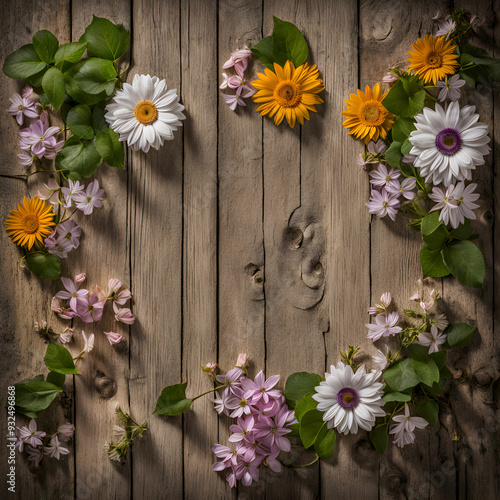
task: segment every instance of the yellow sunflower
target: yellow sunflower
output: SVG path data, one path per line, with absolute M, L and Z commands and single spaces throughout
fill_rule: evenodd
M 48 206 L 36 196 L 31 201 L 24 197 L 22 207 L 18 202 L 18 209 L 11 211 L 6 221 L 6 226 L 7 234 L 17 245 L 31 249 L 37 240 L 43 245 L 44 238 L 50 235 L 55 224 L 52 219 L 55 215 L 52 211 L 52 205 Z
M 357 94 L 351 93 L 349 95 L 350 99 L 344 99 L 348 109 L 343 111 L 343 114 L 346 118 L 343 124 L 344 128 L 349 128 L 349 135 L 354 135 L 356 139 L 364 139 L 366 144 L 371 140 L 376 141 L 380 138 L 385 139 L 388 131 L 392 128 L 395 116 L 391 113 L 383 106 L 382 101 L 387 94 L 383 94 L 379 82 L 372 89 L 367 85 L 364 93 L 358 88 Z
M 283 67 L 274 62 L 275 74 L 266 67 L 265 74 L 257 73 L 259 79 L 251 82 L 258 91 L 253 97 L 254 101 L 261 104 L 257 109 L 261 116 L 268 115 L 274 118 L 275 125 L 279 125 L 286 116 L 290 128 L 294 127 L 296 120 L 303 126 L 304 119 L 309 120 L 309 111 L 317 112 L 315 106 L 324 102 L 317 94 L 324 89 L 323 83 L 319 76 L 319 71 L 315 65 L 304 64 L 296 68 L 292 62 L 287 61 Z
M 458 55 L 452 53 L 457 46 L 450 41 L 446 41 L 444 36 L 434 37 L 426 34 L 424 39 L 417 39 L 416 43 L 412 45 L 413 51 L 408 51 L 410 64 L 409 69 L 416 73 L 423 79 L 425 84 L 431 81 L 436 84 L 438 80 L 442 80 L 445 76 L 454 74 L 459 65 L 457 61 Z

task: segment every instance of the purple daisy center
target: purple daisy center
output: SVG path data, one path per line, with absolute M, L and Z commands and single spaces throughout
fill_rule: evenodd
M 457 152 L 460 147 L 462 143 L 460 132 L 458 130 L 451 128 L 447 128 L 440 131 L 437 135 L 435 140 L 435 144 L 437 148 L 441 153 L 451 155 Z
M 355 407 L 358 403 L 360 399 L 358 393 L 354 389 L 347 387 L 340 389 L 337 395 L 337 401 L 340 406 L 344 408 L 350 408 Z

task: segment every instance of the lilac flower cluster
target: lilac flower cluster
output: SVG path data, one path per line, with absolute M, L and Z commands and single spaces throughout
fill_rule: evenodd
M 253 380 L 246 376 L 246 355 L 240 355 L 237 366 L 225 375 L 216 375 L 216 381 L 224 386 L 216 395 L 214 402 L 216 411 L 237 419 L 236 423 L 230 426 L 232 434 L 229 438 L 230 446 L 215 444 L 212 449 L 219 461 L 213 464 L 213 471 L 227 471 L 226 479 L 231 487 L 235 487 L 239 479 L 246 486 L 259 479 L 259 465 L 266 465 L 276 472 L 281 471 L 281 464 L 277 458 L 281 451 L 288 452 L 292 448 L 286 435 L 291 432 L 290 425 L 295 422 L 294 413 L 286 404 L 283 392 L 275 387 L 280 379 L 279 375 L 269 377 L 267 381 L 261 370 Z
M 230 54 L 230 59 L 223 64 L 223 69 L 233 68 L 236 74 L 228 76 L 225 72 L 221 75 L 225 78 L 219 88 L 224 90 L 227 89 L 235 90 L 235 94 L 224 93 L 222 94 L 225 101 L 229 106 L 232 111 L 236 111 L 237 106 L 246 106 L 245 99 L 250 97 L 257 91 L 245 76 L 245 72 L 249 62 L 253 56 L 252 51 L 247 47 Z
M 127 324 L 133 324 L 136 319 L 129 308 L 123 307 L 132 296 L 130 290 L 124 287 L 121 281 L 114 278 L 109 280 L 107 291 L 96 285 L 95 294 L 84 288 L 79 288 L 81 283 L 86 279 L 85 272 L 72 279 L 64 277 L 60 278 L 66 290 L 59 291 L 52 300 L 51 309 L 63 319 L 70 319 L 77 317 L 86 323 L 91 323 L 100 321 L 103 315 L 104 307 L 107 301 L 112 301 L 115 320 Z M 123 337 L 119 334 L 111 331 L 109 332 L 104 332 L 110 344 L 115 344 L 120 342 Z M 62 304 L 60 300 L 68 302 Z M 92 341 L 94 336 L 91 334 Z
M 382 218 L 388 215 L 393 221 L 401 205 L 400 196 L 407 200 L 413 200 L 416 195 L 414 191 L 416 184 L 416 179 L 412 177 L 401 179 L 401 172 L 393 168 L 388 169 L 383 163 L 378 163 L 376 168 L 369 173 L 371 186 L 370 201 L 366 204 L 370 213 Z M 378 140 L 377 143 L 370 142 L 368 146 L 368 151 L 372 156 L 381 155 L 386 151 L 387 147 L 382 140 Z
M 31 419 L 28 427 L 24 426 L 20 428 L 16 427 L 15 437 L 16 441 L 16 447 L 21 454 L 26 449 L 28 456 L 28 461 L 32 462 L 35 468 L 38 468 L 44 456 L 52 457 L 59 460 L 61 456 L 69 454 L 69 450 L 65 444 L 73 437 L 75 427 L 68 423 L 61 425 L 55 433 L 49 436 L 46 432 L 37 430 L 37 424 L 35 419 Z M 14 438 L 6 436 L 10 440 Z

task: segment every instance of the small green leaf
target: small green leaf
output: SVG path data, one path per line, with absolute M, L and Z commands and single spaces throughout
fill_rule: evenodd
M 108 127 L 107 123 L 104 117 L 106 110 L 105 108 L 106 106 L 105 102 L 98 102 L 94 107 L 92 113 L 92 125 L 95 133 L 97 134 L 99 131 Z
M 47 376 L 47 382 L 49 382 L 55 385 L 60 388 L 63 388 L 65 380 L 65 375 L 61 373 L 53 372 L 51 371 Z
M 41 30 L 36 33 L 33 37 L 33 45 L 38 55 L 42 61 L 48 64 L 52 63 L 59 46 L 59 43 L 56 37 L 49 31 L 45 30 Z
M 45 70 L 47 67 L 46 63 L 41 61 L 32 43 L 21 47 L 6 57 L 3 67 L 3 71 L 5 75 L 11 78 L 19 80 L 25 80 Z
M 424 243 L 420 253 L 420 260 L 423 274 L 423 278 L 432 277 L 442 277 L 447 276 L 451 273 L 444 263 L 440 250 L 434 251 L 431 249 Z
M 192 403 L 192 399 L 186 398 L 185 390 L 187 385 L 187 381 L 186 383 L 173 385 L 165 387 L 158 399 L 154 414 L 159 414 L 173 416 L 186 412 L 190 407 Z
M 435 425 L 438 417 L 439 411 L 439 406 L 437 402 L 432 400 L 425 399 L 421 399 L 414 402 L 415 409 L 419 416 L 423 418 L 428 421 L 431 426 Z
M 78 69 L 81 67 L 81 64 L 77 64 L 71 68 L 64 75 L 65 81 L 66 91 L 71 97 L 73 99 L 79 103 L 85 104 L 91 106 L 102 101 L 107 98 L 106 92 L 102 92 L 97 94 L 90 94 L 84 91 L 79 87 L 74 78 Z
M 301 420 L 299 432 L 301 440 L 303 445 L 306 449 L 312 446 L 315 442 L 323 427 L 327 427 L 327 423 L 323 421 L 323 413 L 316 410 L 311 410 L 304 414 Z
M 472 228 L 471 224 L 470 219 L 465 219 L 465 220 L 464 224 L 459 225 L 457 228 L 450 231 L 450 236 L 456 239 L 463 240 L 467 240 L 471 238 L 472 234 Z
M 369 433 L 369 437 L 371 442 L 375 449 L 378 453 L 383 454 L 387 447 L 389 438 L 386 425 L 378 427 L 374 427 Z
M 396 391 L 401 392 L 408 388 L 416 386 L 420 381 L 415 372 L 411 358 L 405 358 L 397 361 L 384 372 L 384 379 L 391 388 Z
M 416 129 L 414 119 L 400 116 L 397 116 L 394 122 L 392 129 L 392 135 L 393 139 L 401 144 L 405 142 L 411 132 Z
M 68 350 L 60 344 L 53 342 L 52 341 L 47 348 L 46 354 L 44 358 L 44 361 L 47 367 L 50 371 L 62 374 L 81 374 L 76 368 L 72 357 Z
M 428 385 L 422 383 L 421 385 L 426 392 L 430 394 L 435 396 L 439 396 L 441 395 L 443 391 L 444 379 L 440 378 L 438 382 L 435 382 L 432 386 L 428 386 Z
M 401 151 L 403 155 L 409 155 L 413 147 L 413 145 L 410 141 L 408 137 L 403 143 L 401 147 Z
M 55 398 L 59 392 L 62 392 L 62 388 L 43 380 L 43 375 L 41 380 L 38 378 L 23 381 L 15 384 L 16 391 L 15 400 L 15 405 L 28 412 L 39 412 L 45 410 Z
M 287 379 L 285 386 L 285 394 L 287 405 L 294 409 L 299 400 L 300 400 L 307 394 L 314 393 L 314 388 L 319 385 L 321 381 L 321 377 L 316 374 L 305 372 L 299 372 L 291 374 Z
M 409 394 L 401 392 L 390 392 L 385 394 L 382 398 L 384 401 L 389 402 L 397 401 L 398 402 L 407 402 L 411 400 L 411 394 Z
M 86 29 L 80 40 L 82 42 L 87 42 L 87 53 L 89 57 L 97 57 L 111 61 L 115 61 L 121 57 L 126 51 L 130 42 L 130 33 L 121 24 L 116 25 L 107 19 L 94 16 L 92 22 Z
M 112 61 L 96 58 L 91 58 L 86 60 L 80 65 L 76 71 L 74 78 L 78 86 L 85 92 L 91 94 L 99 94 L 103 92 L 110 96 L 114 90 L 116 81 L 117 73 Z
M 336 434 L 334 429 L 328 429 L 326 425 L 323 427 L 314 444 L 314 448 L 316 453 L 320 459 L 324 460 L 328 460 L 332 458 L 334 453 L 334 449 L 336 438 Z
M 58 110 L 64 102 L 65 94 L 65 82 L 64 77 L 60 70 L 55 67 L 51 67 L 44 75 L 42 79 L 42 87 L 50 102 L 55 109 Z
M 119 139 L 119 134 L 109 128 L 104 128 L 97 133 L 95 141 L 97 151 L 104 161 L 110 166 L 122 169 L 124 168 L 124 150 L 123 143 Z
M 70 42 L 60 46 L 54 56 L 55 65 L 64 73 L 72 67 L 72 66 L 80 61 L 85 51 L 87 43 L 83 42 Z
M 62 149 L 58 155 L 60 164 L 62 166 L 71 172 L 75 172 L 85 178 L 91 177 L 98 168 L 101 162 L 101 158 L 96 149 L 95 143 L 94 141 L 86 143 L 76 143 L 66 141 L 66 142 Z
M 442 250 L 442 254 L 444 262 L 455 278 L 465 285 L 476 288 L 481 288 L 484 280 L 485 270 L 485 265 L 483 257 L 480 250 L 470 241 L 463 241 L 459 240 L 454 242 L 447 246 Z
M 400 169 L 400 166 L 402 157 L 401 150 L 401 143 L 397 142 L 398 141 L 393 141 L 390 145 L 386 152 L 385 151 L 384 157 L 386 161 L 391 167 Z
M 60 279 L 61 273 L 61 266 L 60 259 L 53 254 L 41 252 L 35 252 L 28 254 L 27 259 L 28 268 L 35 274 L 43 279 L 54 280 Z
M 399 79 L 390 90 L 387 95 L 383 100 L 382 103 L 387 110 L 397 116 L 412 118 L 422 110 L 424 106 L 425 96 L 425 91 L 417 76 L 407 76 Z
M 273 49 L 273 39 L 271 35 L 262 39 L 255 45 L 251 49 L 254 56 L 267 68 L 274 72 L 273 62 L 275 59 Z
M 428 347 L 427 347 L 414 343 L 411 344 L 407 346 L 407 348 L 412 359 L 415 359 L 419 361 L 424 361 L 424 362 L 429 359 Z
M 467 344 L 472 338 L 476 332 L 476 328 L 470 325 L 463 323 L 459 323 L 451 325 L 447 328 L 445 332 L 447 335 L 447 347 L 452 348 L 461 347 Z
M 429 216 L 428 214 L 422 221 L 422 228 L 423 240 L 426 245 L 432 250 L 438 250 L 442 248 L 449 239 L 449 233 L 445 226 L 441 223 L 437 226 L 435 230 L 424 235 L 424 231 L 427 231 L 426 224 L 426 220 Z
M 283 67 L 287 60 L 290 60 L 297 68 L 307 60 L 309 50 L 308 45 L 304 37 L 298 28 L 290 22 L 283 21 L 273 16 L 274 26 L 272 38 L 273 42 L 274 61 Z
M 92 125 L 91 109 L 86 105 L 80 104 L 70 110 L 67 116 L 67 123 L 73 135 L 79 138 L 90 140 L 94 138 L 94 131 Z
M 412 362 L 415 373 L 420 381 L 427 385 L 432 386 L 434 383 L 439 381 L 440 375 L 439 370 L 435 362 L 429 357 L 426 361 L 421 361 L 412 357 Z
M 440 212 L 436 211 L 429 214 L 425 216 L 422 220 L 421 231 L 423 236 L 427 236 L 431 234 L 436 231 L 439 227 L 444 224 L 439 220 Z
M 300 422 L 304 414 L 311 410 L 316 409 L 318 403 L 312 398 L 313 394 L 309 393 L 311 394 L 307 394 L 298 401 L 295 407 L 295 419 Z

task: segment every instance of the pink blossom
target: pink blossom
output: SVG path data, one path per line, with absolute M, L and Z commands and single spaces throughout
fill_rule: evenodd
M 122 322 L 126 324 L 133 324 L 135 319 L 130 309 L 128 308 L 120 308 L 115 314 L 115 320 L 118 321 Z
M 237 480 L 241 480 L 243 485 L 248 486 L 254 481 L 258 482 L 259 478 L 259 472 L 258 467 L 264 458 L 265 457 L 256 455 L 252 458 L 243 460 L 241 456 L 238 456 L 238 462 L 235 469 L 235 476 Z
M 90 215 L 93 211 L 94 207 L 102 207 L 102 198 L 104 191 L 103 189 L 99 189 L 99 184 L 98 180 L 95 180 L 87 186 L 85 193 L 81 192 L 75 193 L 73 197 L 76 206 L 79 210 L 83 211 L 85 215 Z
M 417 194 L 413 191 L 416 186 L 416 179 L 412 177 L 407 177 L 409 178 L 404 178 L 400 183 L 397 179 L 387 186 L 387 191 L 392 194 L 403 197 L 409 200 L 413 200 Z
M 76 275 L 74 280 L 76 284 L 77 283 L 81 283 L 84 282 L 86 278 L 86 274 L 85 273 L 81 273 L 77 275 Z
M 371 178 L 370 183 L 375 186 L 380 187 L 385 187 L 389 191 L 390 186 L 395 187 L 395 181 L 400 177 L 401 173 L 392 167 L 388 172 L 386 165 L 379 163 L 378 169 L 370 172 L 369 175 Z
M 67 328 L 60 333 L 62 334 L 59 334 L 59 342 L 60 340 L 61 344 L 65 344 L 70 342 L 72 338 L 72 336 L 74 332 L 73 328 Z
M 77 313 L 81 320 L 87 323 L 90 323 L 98 321 L 102 318 L 104 303 L 99 301 L 98 297 L 94 294 L 89 294 L 81 298 L 79 297 L 76 305 L 76 309 Z
M 254 404 L 262 398 L 265 403 L 269 402 L 269 398 L 277 399 L 282 392 L 274 388 L 280 379 L 279 375 L 272 376 L 267 379 L 261 370 L 256 376 L 254 381 L 248 378 L 242 379 L 242 387 L 245 391 L 244 396 L 247 400 L 251 398 Z
M 38 468 L 43 457 L 43 453 L 41 449 L 40 448 L 28 446 L 27 448 L 28 456 L 28 460 L 29 462 L 33 462 L 34 468 Z
M 75 248 L 73 244 L 69 240 L 65 239 L 56 239 L 57 235 L 57 228 L 51 235 L 44 240 L 44 244 L 48 252 L 61 258 L 67 258 L 69 252 Z
M 72 438 L 74 434 L 75 427 L 70 423 L 66 423 L 59 426 L 57 432 L 60 438 L 60 440 L 65 442 Z
M 81 182 L 68 179 L 69 187 L 62 187 L 61 190 L 64 196 L 65 200 L 65 207 L 69 209 L 72 205 L 72 201 L 74 196 L 82 192 L 85 188 L 85 186 L 79 183 Z
M 253 416 L 249 415 L 250 416 L 242 417 L 238 418 L 237 423 L 230 426 L 230 429 L 233 434 L 229 437 L 229 441 L 236 443 L 243 441 L 252 442 L 253 440 L 253 433 L 252 433 L 255 424 L 255 420 Z
M 373 315 L 385 312 L 391 303 L 392 300 L 391 295 L 389 292 L 384 292 L 386 293 L 383 293 L 380 299 L 380 304 L 376 304 L 375 306 L 370 307 L 368 311 L 370 315 Z
M 28 167 L 32 165 L 34 160 L 37 156 L 25 153 L 22 153 L 17 155 L 18 157 L 19 163 L 24 166 Z
M 369 210 L 369 213 L 376 215 L 381 219 L 387 215 L 394 221 L 400 204 L 398 197 L 393 194 L 386 191 L 383 187 L 380 192 L 372 188 L 371 193 L 370 201 L 365 204 Z
M 237 464 L 237 457 L 243 454 L 245 450 L 241 446 L 237 445 L 232 447 L 225 446 L 220 444 L 213 444 L 212 450 L 216 457 L 222 459 L 221 461 L 214 463 L 212 467 L 214 471 L 221 471 Z
M 76 284 L 69 278 L 61 277 L 61 280 L 66 290 L 58 292 L 55 296 L 57 299 L 70 300 L 70 306 L 73 311 L 77 311 L 78 302 L 82 301 L 88 293 L 88 290 L 84 289 L 79 290 Z
M 42 431 L 37 431 L 37 424 L 35 419 L 31 419 L 28 427 L 24 426 L 21 428 L 17 427 L 19 434 L 19 439 L 25 443 L 29 444 L 33 447 L 41 446 L 43 443 L 43 437 L 45 437 L 46 433 Z
M 20 126 L 23 124 L 24 116 L 31 118 L 38 118 L 38 114 L 35 109 L 33 102 L 26 97 L 22 96 L 16 93 L 9 99 L 11 101 L 11 105 L 8 109 L 8 113 L 16 117 L 17 122 Z
M 222 67 L 224 70 L 231 67 L 235 67 L 236 72 L 241 72 L 245 71 L 248 65 L 248 61 L 253 56 L 252 52 L 249 48 L 245 46 L 244 48 L 231 53 L 229 60 L 226 61 Z
M 229 388 L 224 388 L 221 393 L 220 391 L 219 391 L 215 393 L 215 397 L 213 401 L 214 405 L 214 408 L 217 412 L 219 414 L 223 413 L 229 415 L 230 412 L 228 408 L 226 408 L 226 401 L 230 394 L 230 392 Z
M 123 338 L 123 336 L 117 333 L 111 331 L 109 332 L 104 332 L 104 333 L 106 336 L 111 345 L 119 343 Z
M 65 455 L 69 454 L 69 450 L 65 447 L 61 446 L 58 436 L 54 434 L 51 439 L 49 445 L 44 448 L 44 454 L 59 460 L 61 455 Z
M 235 366 L 239 368 L 246 368 L 248 367 L 247 354 L 245 353 L 240 353 L 239 355 Z
M 420 302 L 420 306 L 423 310 L 424 312 L 428 312 L 432 307 L 434 303 L 434 301 L 430 301 L 426 303 L 427 302 L 421 301 Z
M 37 120 L 29 127 L 24 129 L 19 132 L 20 140 L 20 148 L 25 151 L 30 151 L 39 158 L 45 157 L 47 152 L 50 154 L 58 144 L 55 137 L 60 131 L 60 127 L 48 127 L 48 120 L 45 124 L 41 120 Z
M 393 312 L 389 313 L 381 313 L 375 317 L 375 324 L 365 324 L 369 331 L 367 337 L 375 341 L 379 339 L 383 336 L 389 336 L 394 335 L 401 332 L 402 328 L 397 325 L 399 321 L 399 316 L 397 312 Z
M 370 141 L 367 146 L 367 148 L 368 152 L 374 155 L 381 154 L 382 154 L 387 150 L 387 146 L 383 140 L 381 139 L 380 139 L 375 142 L 374 141 Z
M 48 183 L 44 183 L 44 186 L 49 192 L 47 196 L 43 195 L 39 190 L 38 195 L 39 199 L 49 201 L 53 205 L 59 205 L 59 192 L 61 188 L 54 178 L 50 178 Z
M 22 90 L 21 95 L 23 98 L 27 98 L 31 96 L 33 93 L 33 88 L 30 84 L 26 84 Z
M 76 316 L 76 312 L 73 311 L 64 307 L 61 307 L 59 300 L 55 297 L 53 297 L 51 304 L 51 308 L 53 312 L 57 313 L 62 319 L 70 319 Z
M 241 368 L 234 368 L 230 370 L 224 375 L 222 374 L 216 375 L 216 381 L 227 386 L 232 394 L 240 394 L 240 392 L 236 392 L 240 389 L 241 379 L 243 372 Z
M 254 91 L 245 88 L 241 93 L 241 96 L 238 92 L 235 94 L 223 94 L 223 97 L 229 106 L 232 111 L 235 111 L 238 105 L 243 106 L 247 106 L 243 99 L 247 98 L 253 95 Z
M 79 239 L 81 235 L 81 228 L 75 221 L 70 219 L 62 223 L 57 226 L 58 242 L 60 242 L 65 239 L 69 241 L 73 246 L 73 248 L 77 248 L 79 245 Z M 80 283 L 84 280 L 76 282 Z M 84 277 L 85 280 L 85 274 Z
M 213 375 L 215 370 L 217 366 L 217 363 L 208 363 L 204 366 L 202 366 L 202 369 L 203 371 L 211 376 Z
M 383 78 L 382 77 L 382 82 L 385 83 L 392 83 L 398 80 L 398 77 L 395 75 L 390 71 L 389 70 Z
M 451 18 L 451 16 L 448 16 L 446 20 L 439 24 L 439 28 L 436 32 L 435 37 L 441 36 L 445 36 L 447 40 L 451 34 L 455 31 L 457 26 L 455 22 Z
M 410 300 L 415 301 L 420 301 L 421 297 L 418 293 L 415 293 L 411 298 L 410 296 Z
M 448 335 L 439 331 L 436 325 L 432 324 L 430 332 L 423 332 L 418 335 L 418 344 L 425 346 L 429 348 L 428 353 L 431 354 L 440 350 L 439 346 L 445 343 Z
M 287 452 L 291 449 L 290 441 L 284 436 L 292 431 L 287 426 L 287 424 L 291 413 L 293 421 L 293 411 L 289 411 L 287 406 L 284 405 L 274 419 L 274 420 L 266 416 L 262 416 L 259 421 L 255 426 L 255 430 L 254 434 L 256 439 L 263 439 L 263 445 L 271 447 L 275 445 L 281 450 Z
M 226 406 L 229 410 L 233 410 L 230 414 L 230 418 L 236 418 L 240 417 L 244 415 L 250 415 L 252 410 L 251 403 L 252 405 L 252 401 L 244 397 L 238 396 L 234 394 L 230 394 L 226 401 Z

